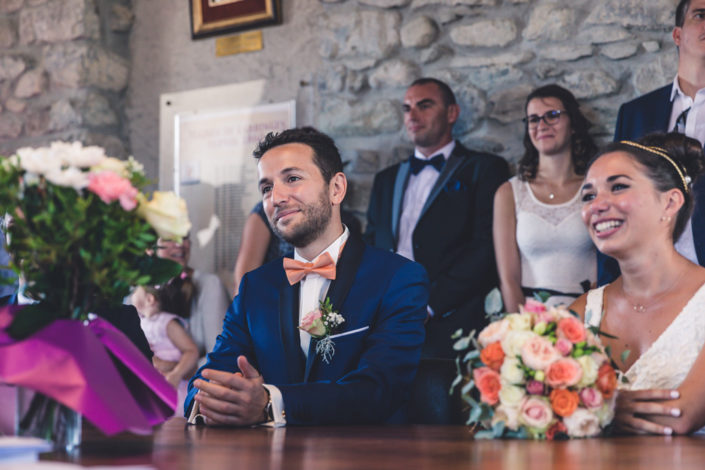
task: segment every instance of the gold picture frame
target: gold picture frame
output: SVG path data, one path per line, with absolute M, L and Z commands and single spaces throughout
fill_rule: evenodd
M 281 24 L 282 20 L 281 9 L 281 0 L 190 0 L 191 20 L 191 29 L 192 39 L 198 39 L 231 32 L 251 29 L 274 24 Z

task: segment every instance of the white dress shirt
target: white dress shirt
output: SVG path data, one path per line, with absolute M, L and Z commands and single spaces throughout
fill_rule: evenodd
M 676 125 L 677 119 L 684 110 L 690 108 L 685 123 L 685 135 L 689 137 L 697 139 L 701 144 L 705 143 L 705 89 L 701 89 L 697 91 L 694 99 L 684 94 L 679 85 L 678 76 L 674 79 L 671 95 L 672 107 L 668 131 L 673 131 Z M 691 220 L 689 219 L 683 233 L 675 243 L 675 247 L 678 252 L 685 257 L 696 264 L 698 264 L 697 254 L 695 248 Z
M 433 166 L 428 165 L 415 175 L 410 175 L 404 195 L 402 210 L 400 218 L 398 242 L 396 252 L 401 255 L 411 260 L 414 260 L 413 248 L 413 233 L 429 195 L 440 174 Z M 447 162 L 455 146 L 455 141 L 452 141 L 428 157 L 424 156 L 417 148 L 415 151 L 415 157 L 423 160 L 427 160 L 441 153 Z

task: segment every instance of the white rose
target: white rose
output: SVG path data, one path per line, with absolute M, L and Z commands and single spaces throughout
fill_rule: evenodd
M 521 422 L 530 428 L 538 431 L 542 431 L 546 429 L 554 418 L 550 403 L 544 397 L 532 396 L 524 401 L 522 405 L 519 418 Z
M 593 358 L 589 355 L 585 355 L 576 359 L 579 364 L 581 365 L 583 372 L 582 376 L 580 380 L 577 384 L 577 387 L 582 388 L 587 387 L 595 383 L 597 379 L 599 367 Z
M 616 396 L 616 392 L 609 401 L 605 401 L 602 407 L 595 411 L 598 418 L 600 427 L 603 428 L 610 424 L 614 418 L 614 413 Z
M 509 429 L 513 431 L 518 430 L 519 424 L 519 418 L 520 408 L 519 406 L 515 407 L 507 406 L 501 403 L 495 410 L 494 415 L 492 419 L 492 425 L 493 425 L 500 421 L 504 422 L 505 426 Z
M 104 150 L 100 147 L 94 146 L 83 147 L 81 142 L 64 143 L 66 142 L 53 142 L 50 147 L 50 151 L 63 165 L 74 166 L 81 168 L 87 168 L 99 165 L 106 158 Z
M 129 178 L 130 175 L 127 166 L 126 162 L 113 157 L 105 157 L 102 162 L 97 165 L 91 167 L 91 172 L 97 173 L 103 171 L 110 171 L 124 178 Z
M 191 227 L 185 201 L 172 192 L 155 191 L 151 201 L 147 201 L 142 194 L 138 195 L 139 206 L 137 210 L 139 215 L 145 219 L 155 230 L 160 237 L 164 239 L 175 239 L 179 240 L 188 234 Z
M 566 426 L 568 435 L 572 437 L 590 437 L 599 434 L 601 430 L 598 417 L 597 415 L 583 408 L 577 408 L 571 416 L 564 417 L 563 422 Z
M 481 346 L 485 347 L 495 342 L 503 340 L 510 327 L 509 323 L 505 318 L 491 323 L 481 331 L 477 338 Z
M 75 167 L 71 166 L 64 170 L 59 169 L 46 173 L 45 178 L 50 182 L 59 186 L 72 187 L 78 191 L 88 186 L 89 181 L 88 178 L 88 174 Z
M 511 330 L 519 331 L 531 329 L 532 317 L 530 313 L 516 314 L 510 314 L 505 317 L 509 322 Z
M 501 389 L 499 393 L 499 399 L 501 404 L 510 407 L 518 407 L 521 403 L 523 399 L 526 394 L 524 388 L 513 385 L 509 383 L 502 383 Z
M 523 370 L 519 366 L 519 361 L 512 357 L 506 357 L 500 369 L 500 377 L 503 382 L 514 384 L 520 384 L 524 383 L 525 379 Z
M 507 357 L 514 357 L 521 354 L 521 349 L 526 341 L 533 336 L 536 335 L 530 331 L 524 330 L 517 331 L 511 330 L 505 336 L 500 343 Z
M 43 175 L 49 172 L 60 170 L 61 166 L 61 161 L 55 158 L 47 148 L 41 148 L 35 149 L 26 147 L 18 149 L 16 153 L 19 158 L 21 168 L 27 172 L 36 175 Z

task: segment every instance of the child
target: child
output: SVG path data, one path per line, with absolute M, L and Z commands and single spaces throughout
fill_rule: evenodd
M 159 369 L 169 383 L 178 390 L 178 402 L 176 414 L 180 414 L 186 394 L 187 381 L 195 371 L 198 359 L 198 350 L 196 345 L 185 327 L 185 320 L 174 314 L 168 312 L 182 310 L 185 300 L 182 293 L 189 281 L 179 277 L 173 279 L 163 286 L 152 287 L 144 286 L 136 287 L 130 300 L 140 315 L 142 328 L 156 359 L 159 360 Z

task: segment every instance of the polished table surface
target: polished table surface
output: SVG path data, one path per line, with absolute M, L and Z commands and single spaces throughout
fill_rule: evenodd
M 156 429 L 152 436 L 121 436 L 114 438 L 87 436 L 85 447 L 72 455 L 44 454 L 41 459 L 70 461 L 84 465 L 146 465 L 161 469 L 322 469 L 331 470 L 354 469 L 508 469 L 671 469 L 705 469 L 705 437 L 632 436 L 552 442 L 472 440 L 470 429 L 460 426 L 373 426 L 264 428 L 242 429 L 186 426 L 183 418 L 173 418 Z

